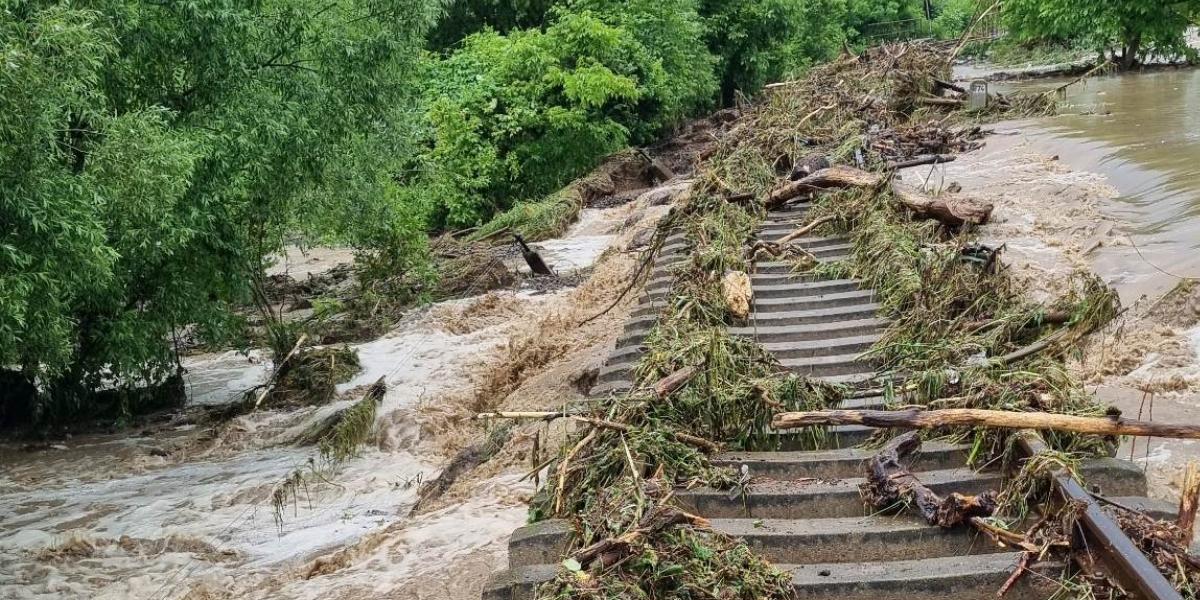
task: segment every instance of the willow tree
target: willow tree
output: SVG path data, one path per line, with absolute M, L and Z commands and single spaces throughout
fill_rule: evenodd
M 398 151 L 390 126 L 407 97 L 406 80 L 435 9 L 425 0 L 201 0 L 186 2 L 4 0 L 0 17 L 0 224 L 0 370 L 38 388 L 38 398 L 4 398 L 0 419 L 58 416 L 86 408 L 96 389 L 156 384 L 176 373 L 169 340 L 184 325 L 218 333 L 228 323 L 229 305 L 246 299 L 250 282 L 289 234 L 336 235 L 351 243 L 407 256 L 401 246 L 420 243 L 406 225 L 405 207 L 389 200 L 386 157 Z

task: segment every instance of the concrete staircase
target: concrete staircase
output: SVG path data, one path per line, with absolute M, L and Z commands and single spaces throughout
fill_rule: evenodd
M 948 530 L 932 527 L 909 514 L 867 514 L 858 492 L 865 462 L 874 452 L 855 448 L 873 434 L 871 427 L 830 427 L 814 450 L 812 437 L 780 432 L 782 450 L 767 452 L 731 452 L 715 456 L 715 463 L 744 470 L 753 478 L 744 495 L 706 488 L 677 491 L 676 500 L 683 508 L 711 519 L 714 528 L 738 537 L 791 576 L 798 597 L 835 600 L 991 599 L 1008 578 L 1020 557 L 966 528 Z M 878 308 L 871 293 L 853 280 L 819 280 L 791 275 L 786 263 L 760 263 L 752 279 L 756 304 L 748 324 L 732 328 L 733 333 L 755 339 L 777 356 L 787 370 L 828 381 L 860 381 L 872 377 L 873 367 L 859 357 L 876 340 L 886 323 L 875 315 Z M 494 576 L 483 593 L 486 600 L 532 599 L 537 585 L 553 578 L 571 539 L 570 526 L 566 521 L 550 520 L 523 527 L 511 535 L 508 569 Z M 653 276 L 607 365 L 602 369 L 594 395 L 630 390 L 632 368 L 641 359 L 641 345 L 670 289 L 669 267 L 688 251 L 682 237 L 672 236 L 657 260 Z M 998 470 L 978 472 L 966 467 L 968 446 L 929 442 L 910 468 L 935 492 L 977 493 L 1001 487 L 1002 475 Z M 1146 498 L 1146 481 L 1141 471 L 1125 461 L 1102 459 L 1085 464 L 1083 477 L 1095 490 L 1127 506 L 1139 507 L 1159 516 L 1173 515 L 1175 507 Z M 1057 590 L 1055 566 L 1042 565 L 1043 576 L 1026 576 L 1004 597 L 1014 600 L 1049 598 Z M 767 241 L 783 236 L 804 221 L 805 205 L 770 214 L 760 234 Z M 844 239 L 815 237 L 798 241 L 822 260 L 847 259 L 850 246 Z M 880 408 L 884 399 L 869 395 L 845 400 L 846 408 Z

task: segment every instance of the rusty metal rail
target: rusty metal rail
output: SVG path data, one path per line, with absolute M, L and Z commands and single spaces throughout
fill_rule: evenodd
M 1099 504 L 1069 473 L 1064 471 L 1053 475 L 1053 484 L 1064 501 L 1084 507 L 1079 516 L 1080 532 L 1090 548 L 1099 548 L 1099 558 L 1126 590 L 1146 600 L 1182 600 L 1182 596 L 1108 515 L 1104 513 Z M 1034 456 L 1046 450 L 1046 445 L 1035 432 L 1026 431 L 1018 436 L 1018 446 L 1026 456 Z

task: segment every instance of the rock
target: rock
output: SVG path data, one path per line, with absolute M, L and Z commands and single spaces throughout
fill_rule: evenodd
M 724 277 L 722 281 L 723 294 L 728 308 L 731 314 L 740 319 L 746 318 L 750 311 L 750 303 L 752 296 L 751 280 L 745 272 L 739 271 L 729 271 Z

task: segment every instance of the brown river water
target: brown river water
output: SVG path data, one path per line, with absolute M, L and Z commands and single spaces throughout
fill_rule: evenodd
M 1200 423 L 1200 287 L 1189 294 L 1162 297 L 1184 280 L 1200 278 L 1200 69 L 1181 69 L 1135 74 L 1094 77 L 1066 88 L 1059 116 L 998 123 L 984 148 L 945 166 L 943 178 L 961 182 L 965 193 L 996 204 L 993 220 L 982 232 L 989 243 L 1006 244 L 1008 261 L 1029 278 L 1031 294 L 1047 297 L 1076 268 L 1089 268 L 1117 290 L 1127 311 L 1117 325 L 1101 333 L 1080 353 L 1081 375 L 1098 398 L 1121 409 L 1126 416 L 1171 423 Z M 1137 439 L 1127 443 L 1120 453 L 1146 468 L 1152 496 L 1177 499 L 1182 470 L 1189 461 L 1200 461 L 1200 442 L 1190 440 Z M 992 84 L 993 91 L 1042 91 L 1062 86 L 1065 80 L 1039 80 Z
M 1181 277 L 1200 277 L 1200 70 L 1186 69 L 1132 75 L 1096 77 L 1070 87 L 1065 94 L 1066 110 L 1060 116 L 1004 125 L 1000 129 L 1014 127 L 1039 152 L 1057 156 L 1062 163 L 1074 170 L 1103 174 L 1119 194 L 1099 207 L 1102 213 L 1121 222 L 1120 231 L 1131 243 L 1101 247 L 1089 255 L 1094 269 L 1119 288 L 1126 303 L 1144 294 L 1152 298 L 1172 288 Z M 1062 84 L 1054 80 L 1018 86 L 1024 89 L 1042 89 Z

